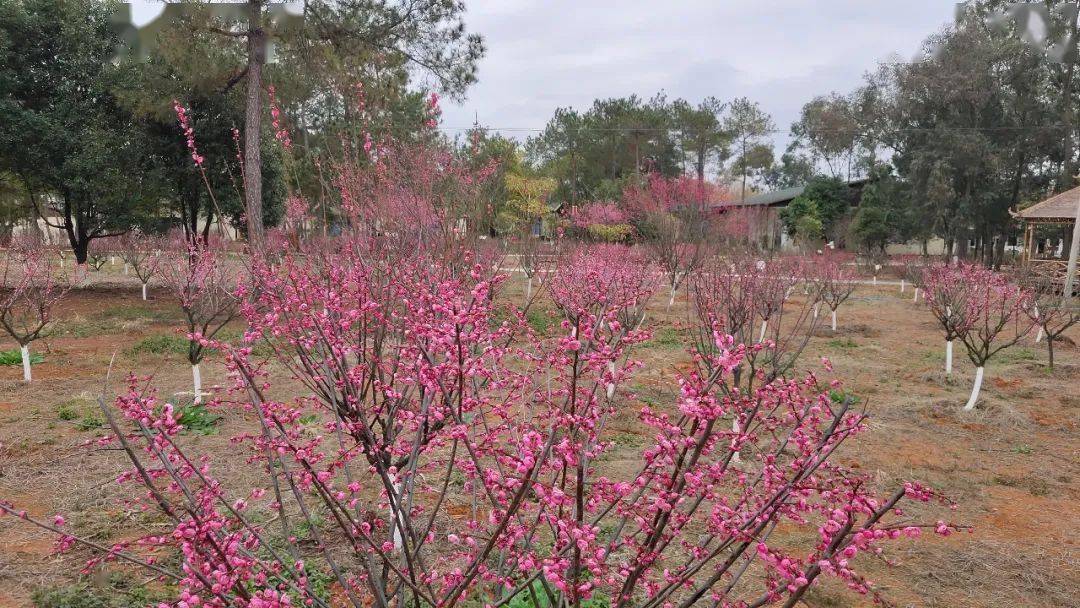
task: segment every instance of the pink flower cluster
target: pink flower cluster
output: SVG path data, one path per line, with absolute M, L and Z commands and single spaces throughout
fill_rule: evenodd
M 282 145 L 287 152 L 292 148 L 291 136 L 283 123 L 282 113 L 275 94 L 275 87 L 271 85 L 267 89 L 268 94 L 272 125 L 275 137 Z
M 202 169 L 205 158 L 198 153 L 195 140 L 194 131 L 190 121 L 190 117 L 188 112 L 178 101 L 173 100 L 173 108 L 179 122 L 182 131 L 186 139 L 187 146 L 196 167 Z

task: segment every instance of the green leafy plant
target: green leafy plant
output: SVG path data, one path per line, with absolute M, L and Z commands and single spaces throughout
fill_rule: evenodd
M 187 431 L 203 435 L 208 435 L 216 432 L 216 426 L 221 420 L 223 416 L 211 412 L 207 409 L 205 404 L 195 404 L 185 405 L 178 408 L 179 414 L 177 418 L 177 422 L 184 426 Z
M 87 431 L 99 428 L 104 424 L 103 420 L 99 417 L 91 413 L 87 413 L 75 424 L 76 428 L 81 431 Z
M 22 361 L 20 349 L 13 349 L 11 350 L 0 351 L 0 365 L 17 366 L 22 366 Z M 32 352 L 30 358 L 31 364 L 38 364 L 44 361 L 43 357 L 40 353 Z
M 78 419 L 78 414 L 77 412 L 70 402 L 64 402 L 59 405 L 57 411 L 59 420 L 70 421 Z

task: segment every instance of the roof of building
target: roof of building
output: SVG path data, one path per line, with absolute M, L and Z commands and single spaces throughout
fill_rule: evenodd
M 807 186 L 803 185 L 784 189 L 761 193 L 748 197 L 744 202 L 734 204 L 742 206 L 749 206 L 770 205 L 790 201 L 802 194 Z
M 1080 186 L 1055 195 L 1043 201 L 1014 213 L 1015 217 L 1026 220 L 1076 220 L 1077 208 L 1080 203 Z
M 748 197 L 742 202 L 737 201 L 725 203 L 725 205 L 740 207 L 743 206 L 770 206 L 789 203 L 803 193 L 807 185 L 803 185 L 761 193 Z M 847 181 L 847 185 L 852 188 L 858 188 L 864 185 L 869 180 L 863 179 Z

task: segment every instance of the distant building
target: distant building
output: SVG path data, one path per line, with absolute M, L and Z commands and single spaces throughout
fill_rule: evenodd
M 806 184 L 799 186 L 757 194 L 749 197 L 744 201 L 724 202 L 713 207 L 720 213 L 739 211 L 745 213 L 754 225 L 754 231 L 758 239 L 765 247 L 784 250 L 794 248 L 794 242 L 786 230 L 779 213 L 806 190 Z M 868 180 L 860 179 L 847 182 L 851 195 L 851 207 L 857 207 L 861 200 L 863 190 Z

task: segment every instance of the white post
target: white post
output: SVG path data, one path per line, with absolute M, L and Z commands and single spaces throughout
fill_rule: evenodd
M 877 277 L 878 276 L 874 275 L 873 280 L 873 286 L 876 286 L 877 284 Z
M 759 337 L 758 341 L 759 343 L 763 342 L 766 334 L 767 328 L 767 321 L 763 319 L 762 323 Z
M 984 367 L 981 366 L 976 368 L 976 373 L 975 380 L 971 395 L 967 403 L 964 408 L 965 412 L 974 409 L 976 403 L 980 392 L 984 374 Z
M 901 281 L 900 292 L 901 294 L 905 292 L 906 284 L 906 280 L 902 278 Z
M 147 299 L 147 284 L 143 282 L 142 287 L 142 298 L 145 302 Z
M 837 314 L 834 308 L 831 313 L 831 328 L 834 333 L 837 329 Z
M 949 339 L 946 343 L 946 352 L 945 371 L 947 375 L 951 375 L 953 367 L 953 341 Z
M 200 368 L 199 364 L 193 364 L 192 369 L 194 389 L 194 403 L 198 404 L 202 402 L 202 394 L 201 387 L 202 385 Z
M 20 348 L 23 368 L 24 382 L 28 383 L 31 382 L 32 377 L 31 372 L 31 365 L 29 349 L 27 345 L 22 345 Z
M 1035 341 L 1036 344 L 1040 342 L 1044 334 L 1044 328 L 1040 324 Z

